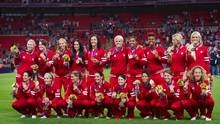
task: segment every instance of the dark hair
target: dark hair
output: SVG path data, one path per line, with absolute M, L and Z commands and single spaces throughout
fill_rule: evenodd
M 126 75 L 124 74 L 119 74 L 118 77 L 120 77 L 126 80 Z
M 31 71 L 26 71 L 22 74 L 27 73 L 28 75 L 28 77 L 32 77 L 33 76 L 33 72 Z
M 147 74 L 149 77 L 149 71 L 146 69 L 145 68 L 142 72 L 142 74 Z
M 156 38 L 156 34 L 154 32 L 150 32 L 147 34 L 147 38 L 151 36 Z
M 38 46 L 41 41 L 42 45 L 46 46 L 47 48 L 48 46 L 48 41 L 47 41 L 44 39 L 39 39 L 38 44 Z
M 77 42 L 79 43 L 79 57 L 82 58 L 83 63 L 85 59 L 84 52 L 84 48 L 81 42 L 77 39 L 75 40 L 74 40 L 72 48 L 72 54 L 73 52 L 72 56 L 74 56 L 72 58 L 74 59 L 76 55 L 77 51 L 74 49 L 74 43 Z
M 102 77 L 104 77 L 104 74 L 101 72 L 94 72 L 97 73 Z
M 91 39 L 92 37 L 96 37 L 97 39 L 97 49 L 100 49 L 101 47 L 101 42 L 99 37 L 97 36 L 99 35 L 94 34 L 90 36 L 89 43 L 89 50 L 92 50 Z
M 82 79 L 82 74 L 78 71 L 72 71 L 72 73 L 70 73 L 77 77 L 79 77 L 79 79 Z

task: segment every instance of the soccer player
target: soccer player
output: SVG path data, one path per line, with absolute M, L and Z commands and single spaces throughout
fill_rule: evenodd
M 32 118 L 36 118 L 36 107 L 35 92 L 34 90 L 35 86 L 34 82 L 32 80 L 31 75 L 32 77 L 32 72 L 30 71 L 25 71 L 23 74 L 23 80 L 20 82 L 16 83 L 17 86 L 16 91 L 15 98 L 17 99 L 12 103 L 12 107 L 20 113 L 22 114 L 21 118 L 24 118 L 28 116 L 32 116 Z
M 160 46 L 156 44 L 156 35 L 153 33 L 148 33 L 148 45 L 150 45 L 146 47 L 144 52 L 147 59 L 146 67 L 149 71 L 150 77 L 154 80 L 156 84 L 160 84 L 162 83 L 164 79 L 162 78 L 163 72 L 164 69 L 162 64 L 163 64 L 164 61 L 165 63 L 164 55 L 165 49 Z
M 172 46 L 171 46 L 167 49 L 166 54 L 168 58 L 168 63 L 170 67 L 173 77 L 173 78 L 176 83 L 179 79 L 183 79 L 183 77 L 185 73 L 187 65 L 187 58 L 186 60 L 187 52 L 186 47 L 182 44 L 183 36 L 179 33 L 175 33 L 177 34 L 172 35 Z
M 70 72 L 71 71 L 71 67 L 70 63 L 71 59 L 70 56 L 71 58 L 71 50 L 70 52 L 67 48 L 67 42 L 64 38 L 60 38 L 58 41 L 58 46 L 55 54 L 52 59 L 55 71 L 54 72 L 55 76 L 54 81 L 55 84 L 54 84 L 57 89 L 61 90 L 62 84 L 64 87 L 64 91 L 66 91 L 68 85 Z
M 117 84 L 117 79 L 118 81 L 117 76 L 120 74 L 125 74 L 127 70 L 127 52 L 125 47 L 124 46 L 124 38 L 120 35 L 116 35 L 114 39 L 115 47 L 111 48 L 107 54 L 107 63 L 111 64 L 110 65 L 111 70 L 110 73 L 110 84 L 113 86 Z
M 87 70 L 86 79 L 87 83 L 90 84 L 93 82 L 94 82 L 94 76 L 95 72 L 103 72 L 104 63 L 106 62 L 105 54 L 105 50 L 102 48 L 101 47 L 101 42 L 98 36 L 97 35 L 93 35 L 90 37 L 89 44 L 89 50 L 87 52 L 85 61 L 86 65 L 86 72 Z

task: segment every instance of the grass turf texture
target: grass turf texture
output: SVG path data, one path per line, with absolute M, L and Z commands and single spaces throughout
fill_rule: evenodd
M 185 119 L 180 121 L 170 120 L 166 121 L 162 120 L 153 120 L 151 119 L 145 120 L 139 116 L 139 111 L 135 109 L 136 118 L 133 120 L 122 119 L 118 120 L 113 119 L 107 120 L 105 118 L 101 118 L 97 120 L 93 118 L 64 118 L 58 119 L 54 116 L 48 119 L 39 119 L 41 118 L 34 119 L 28 118 L 20 119 L 21 115 L 14 110 L 11 106 L 12 98 L 10 94 L 11 90 L 11 85 L 15 80 L 15 73 L 12 73 L 8 74 L 0 74 L 0 124 L 52 124 L 113 124 L 111 123 L 118 124 L 125 124 L 123 123 L 132 124 L 177 124 L 175 123 L 182 124 L 187 124 L 191 123 L 196 124 L 207 124 L 205 123 L 212 124 L 220 124 L 220 77 L 216 77 L 213 88 L 213 96 L 215 100 L 215 106 L 213 112 L 213 119 L 211 122 L 207 122 L 203 120 L 190 121 L 188 115 L 185 111 Z M 108 80 L 109 71 L 108 68 L 105 72 L 106 80 Z

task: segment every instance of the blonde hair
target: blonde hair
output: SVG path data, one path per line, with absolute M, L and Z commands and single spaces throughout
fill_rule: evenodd
M 177 33 L 173 35 L 172 34 L 172 39 L 176 39 L 177 41 L 181 42 L 183 38 L 182 34 L 178 33 Z
M 45 72 L 44 77 L 48 77 L 52 79 L 53 79 L 53 75 L 50 73 L 46 73 Z
M 191 33 L 191 38 L 190 36 L 191 40 L 194 35 L 195 35 L 199 37 L 199 42 L 202 42 L 202 38 L 201 34 L 197 31 L 195 31 Z
M 194 73 L 196 69 L 200 69 L 202 74 L 201 80 L 203 81 L 206 80 L 207 77 L 206 72 L 206 71 L 203 67 L 199 66 L 196 66 L 192 68 L 190 72 L 190 78 L 191 80 L 195 80 L 194 75 Z
M 115 42 L 118 38 L 120 41 L 124 41 L 124 39 L 122 35 L 117 35 L 118 36 L 115 36 L 114 40 Z

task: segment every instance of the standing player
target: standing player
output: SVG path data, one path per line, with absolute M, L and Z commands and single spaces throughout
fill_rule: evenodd
M 127 53 L 126 48 L 122 45 L 124 45 L 124 38 L 120 35 L 116 35 L 114 39 L 115 47 L 114 47 L 111 49 L 109 51 L 107 55 L 107 63 L 110 63 L 111 70 L 110 73 L 110 84 L 113 86 L 117 84 L 117 76 L 120 74 L 126 74 L 127 64 Z
M 173 43 L 171 47 L 168 48 L 166 52 L 168 59 L 168 63 L 170 66 L 171 71 L 173 76 L 174 81 L 176 82 L 180 79 L 182 79 L 184 74 L 186 70 L 186 66 L 187 62 L 186 58 L 187 52 L 186 47 L 181 44 L 183 43 L 181 43 L 183 39 L 182 35 L 179 33 L 175 33 L 177 34 L 172 35 L 172 43 Z
M 86 63 L 86 67 L 87 71 L 86 73 L 87 73 L 85 78 L 86 78 L 88 84 L 92 84 L 90 83 L 94 82 L 94 76 L 95 72 L 103 72 L 103 68 L 105 61 L 106 63 L 106 58 L 104 57 L 105 55 L 105 51 L 102 47 L 101 49 L 101 42 L 98 36 L 97 35 L 93 35 L 90 37 L 89 44 L 89 50 L 87 51 L 85 63 Z M 88 75 L 88 79 L 87 77 Z
M 78 71 L 82 73 L 83 75 L 85 71 L 85 51 L 82 44 L 79 40 L 75 40 L 73 43 L 72 54 L 72 59 L 73 57 L 71 70 L 74 71 Z
M 16 77 L 16 81 L 19 82 L 23 81 L 22 80 L 22 74 L 26 71 L 32 71 L 32 70 L 31 66 L 35 64 L 36 64 L 36 62 L 38 55 L 38 51 L 35 49 L 36 45 L 35 41 L 32 39 L 31 39 L 27 41 L 26 47 L 27 47 L 25 51 L 19 51 L 18 48 L 15 52 L 14 50 L 15 54 L 15 64 L 18 65 Z
M 165 62 L 165 59 L 163 59 L 165 50 L 160 46 L 158 45 L 156 45 L 156 35 L 153 33 L 149 33 L 148 36 L 148 42 L 149 46 L 145 48 L 145 55 L 147 59 L 147 63 L 146 66 L 149 71 L 150 77 L 154 80 L 156 84 L 160 84 L 164 82 L 164 81 L 162 77 L 164 68 L 163 67 L 162 63 Z
M 70 61 L 71 53 L 67 48 L 67 42 L 64 38 L 60 38 L 58 41 L 58 46 L 55 54 L 52 59 L 53 60 L 53 64 L 55 69 L 55 77 L 54 82 L 56 86 L 57 89 L 61 90 L 62 84 L 63 84 L 65 92 L 68 85 L 69 79 L 69 75 L 71 70 L 70 66 L 71 68 Z
M 141 46 L 138 46 L 138 42 L 136 41 L 136 37 L 134 36 L 130 36 L 129 39 L 129 47 L 127 49 L 128 58 L 127 71 L 127 81 L 128 85 L 133 85 L 133 82 L 136 80 L 140 80 L 141 78 L 141 74 L 143 70 L 143 64 L 142 64 L 144 56 L 144 52 Z
M 190 41 L 191 39 L 191 44 L 186 46 L 188 51 L 187 59 L 188 63 L 188 70 L 190 70 L 194 67 L 196 66 L 200 66 L 204 68 L 205 69 L 207 74 L 210 75 L 210 60 L 208 51 L 207 47 L 203 45 L 203 43 L 202 38 L 200 33 L 196 31 L 195 31 L 191 34 Z

